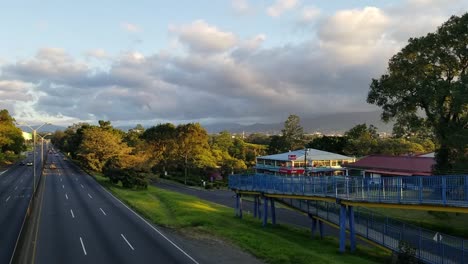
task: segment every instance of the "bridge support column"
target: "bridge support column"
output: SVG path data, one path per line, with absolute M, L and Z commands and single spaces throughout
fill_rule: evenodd
M 262 215 L 261 206 L 262 205 L 260 196 L 257 196 L 257 208 L 258 212 L 257 215 L 258 219 L 262 219 Z
M 343 253 L 345 252 L 346 238 L 346 221 L 347 217 L 346 210 L 346 205 L 341 204 L 340 207 L 340 215 L 339 219 L 340 229 L 340 239 L 339 250 L 342 254 Z
M 318 219 L 319 229 L 320 237 L 322 240 L 324 235 L 323 228 L 323 221 L 319 220 Z
M 271 214 L 272 224 L 275 225 L 276 225 L 276 218 L 275 205 L 274 198 L 270 198 L 271 208 Z
M 253 212 L 254 218 L 257 218 L 258 210 L 258 197 L 256 196 L 254 196 L 254 207 Z
M 313 216 L 309 214 L 309 216 L 311 219 L 311 234 L 313 239 L 316 228 L 317 223 L 317 219 L 312 217 Z
M 239 218 L 242 219 L 243 215 L 243 210 L 242 199 L 242 195 L 239 195 Z
M 239 203 L 240 205 L 239 200 L 239 195 L 240 194 L 236 193 L 236 198 L 235 213 L 236 217 L 240 216 L 239 215 Z
M 263 208 L 264 206 L 263 219 L 263 224 L 261 224 L 265 227 L 267 225 L 268 217 L 268 198 L 266 197 L 264 197 L 264 201 Z
M 353 206 L 348 206 L 349 227 L 350 233 L 350 240 L 351 252 L 354 252 L 356 248 L 356 242 L 355 231 L 354 210 Z

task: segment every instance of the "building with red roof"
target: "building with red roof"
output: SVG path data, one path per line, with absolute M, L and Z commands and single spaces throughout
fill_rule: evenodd
M 432 170 L 436 160 L 432 157 L 404 156 L 373 155 L 371 155 L 363 158 L 353 163 L 350 163 L 346 165 L 349 175 L 353 176 L 362 175 L 373 178 L 383 176 L 401 176 L 432 175 Z

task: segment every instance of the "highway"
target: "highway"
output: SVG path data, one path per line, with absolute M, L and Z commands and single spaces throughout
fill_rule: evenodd
M 32 190 L 33 166 L 19 165 L 19 163 L 12 166 L 0 175 L 0 263 L 10 263 L 17 241 L 19 235 L 26 215 L 29 202 L 31 198 Z M 36 172 L 39 177 L 40 173 L 40 155 L 36 156 L 37 164 Z M 32 153 L 25 160 L 32 160 Z
M 62 155 L 49 154 L 48 164 L 54 163 L 58 169 L 46 169 L 44 191 L 37 234 L 37 245 L 34 251 L 34 257 L 35 263 L 69 263 L 198 263 L 192 256 L 168 238 L 158 229 L 144 220 L 105 190 L 95 180 L 68 161 L 64 161 Z

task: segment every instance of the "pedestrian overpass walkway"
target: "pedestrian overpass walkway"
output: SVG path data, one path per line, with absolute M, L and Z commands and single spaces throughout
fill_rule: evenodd
M 428 263 L 468 263 L 468 257 L 465 240 L 402 223 L 392 219 L 363 212 L 362 207 L 383 207 L 433 211 L 468 213 L 468 175 L 442 176 L 400 177 L 373 179 L 362 177 L 331 177 L 277 176 L 261 174 L 253 175 L 232 175 L 229 179 L 229 187 L 237 193 L 237 214 L 242 217 L 242 195 L 254 195 L 254 214 L 260 216 L 261 198 L 263 198 L 263 220 L 264 226 L 268 220 L 268 202 L 270 202 L 272 223 L 276 222 L 274 201 L 279 201 L 307 213 L 312 219 L 313 231 L 318 223 L 321 230 L 323 220 L 340 227 L 340 251 L 345 252 L 346 230 L 349 230 L 350 248 L 353 252 L 356 244 L 355 239 L 356 234 L 392 250 L 396 251 L 400 241 L 405 241 L 416 249 L 416 256 L 421 260 Z M 355 210 L 354 206 L 358 206 L 359 210 Z

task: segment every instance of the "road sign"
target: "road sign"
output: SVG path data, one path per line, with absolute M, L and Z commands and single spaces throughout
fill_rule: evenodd
M 288 154 L 288 159 L 291 160 L 296 160 L 296 155 L 292 154 L 290 154 L 289 156 Z

